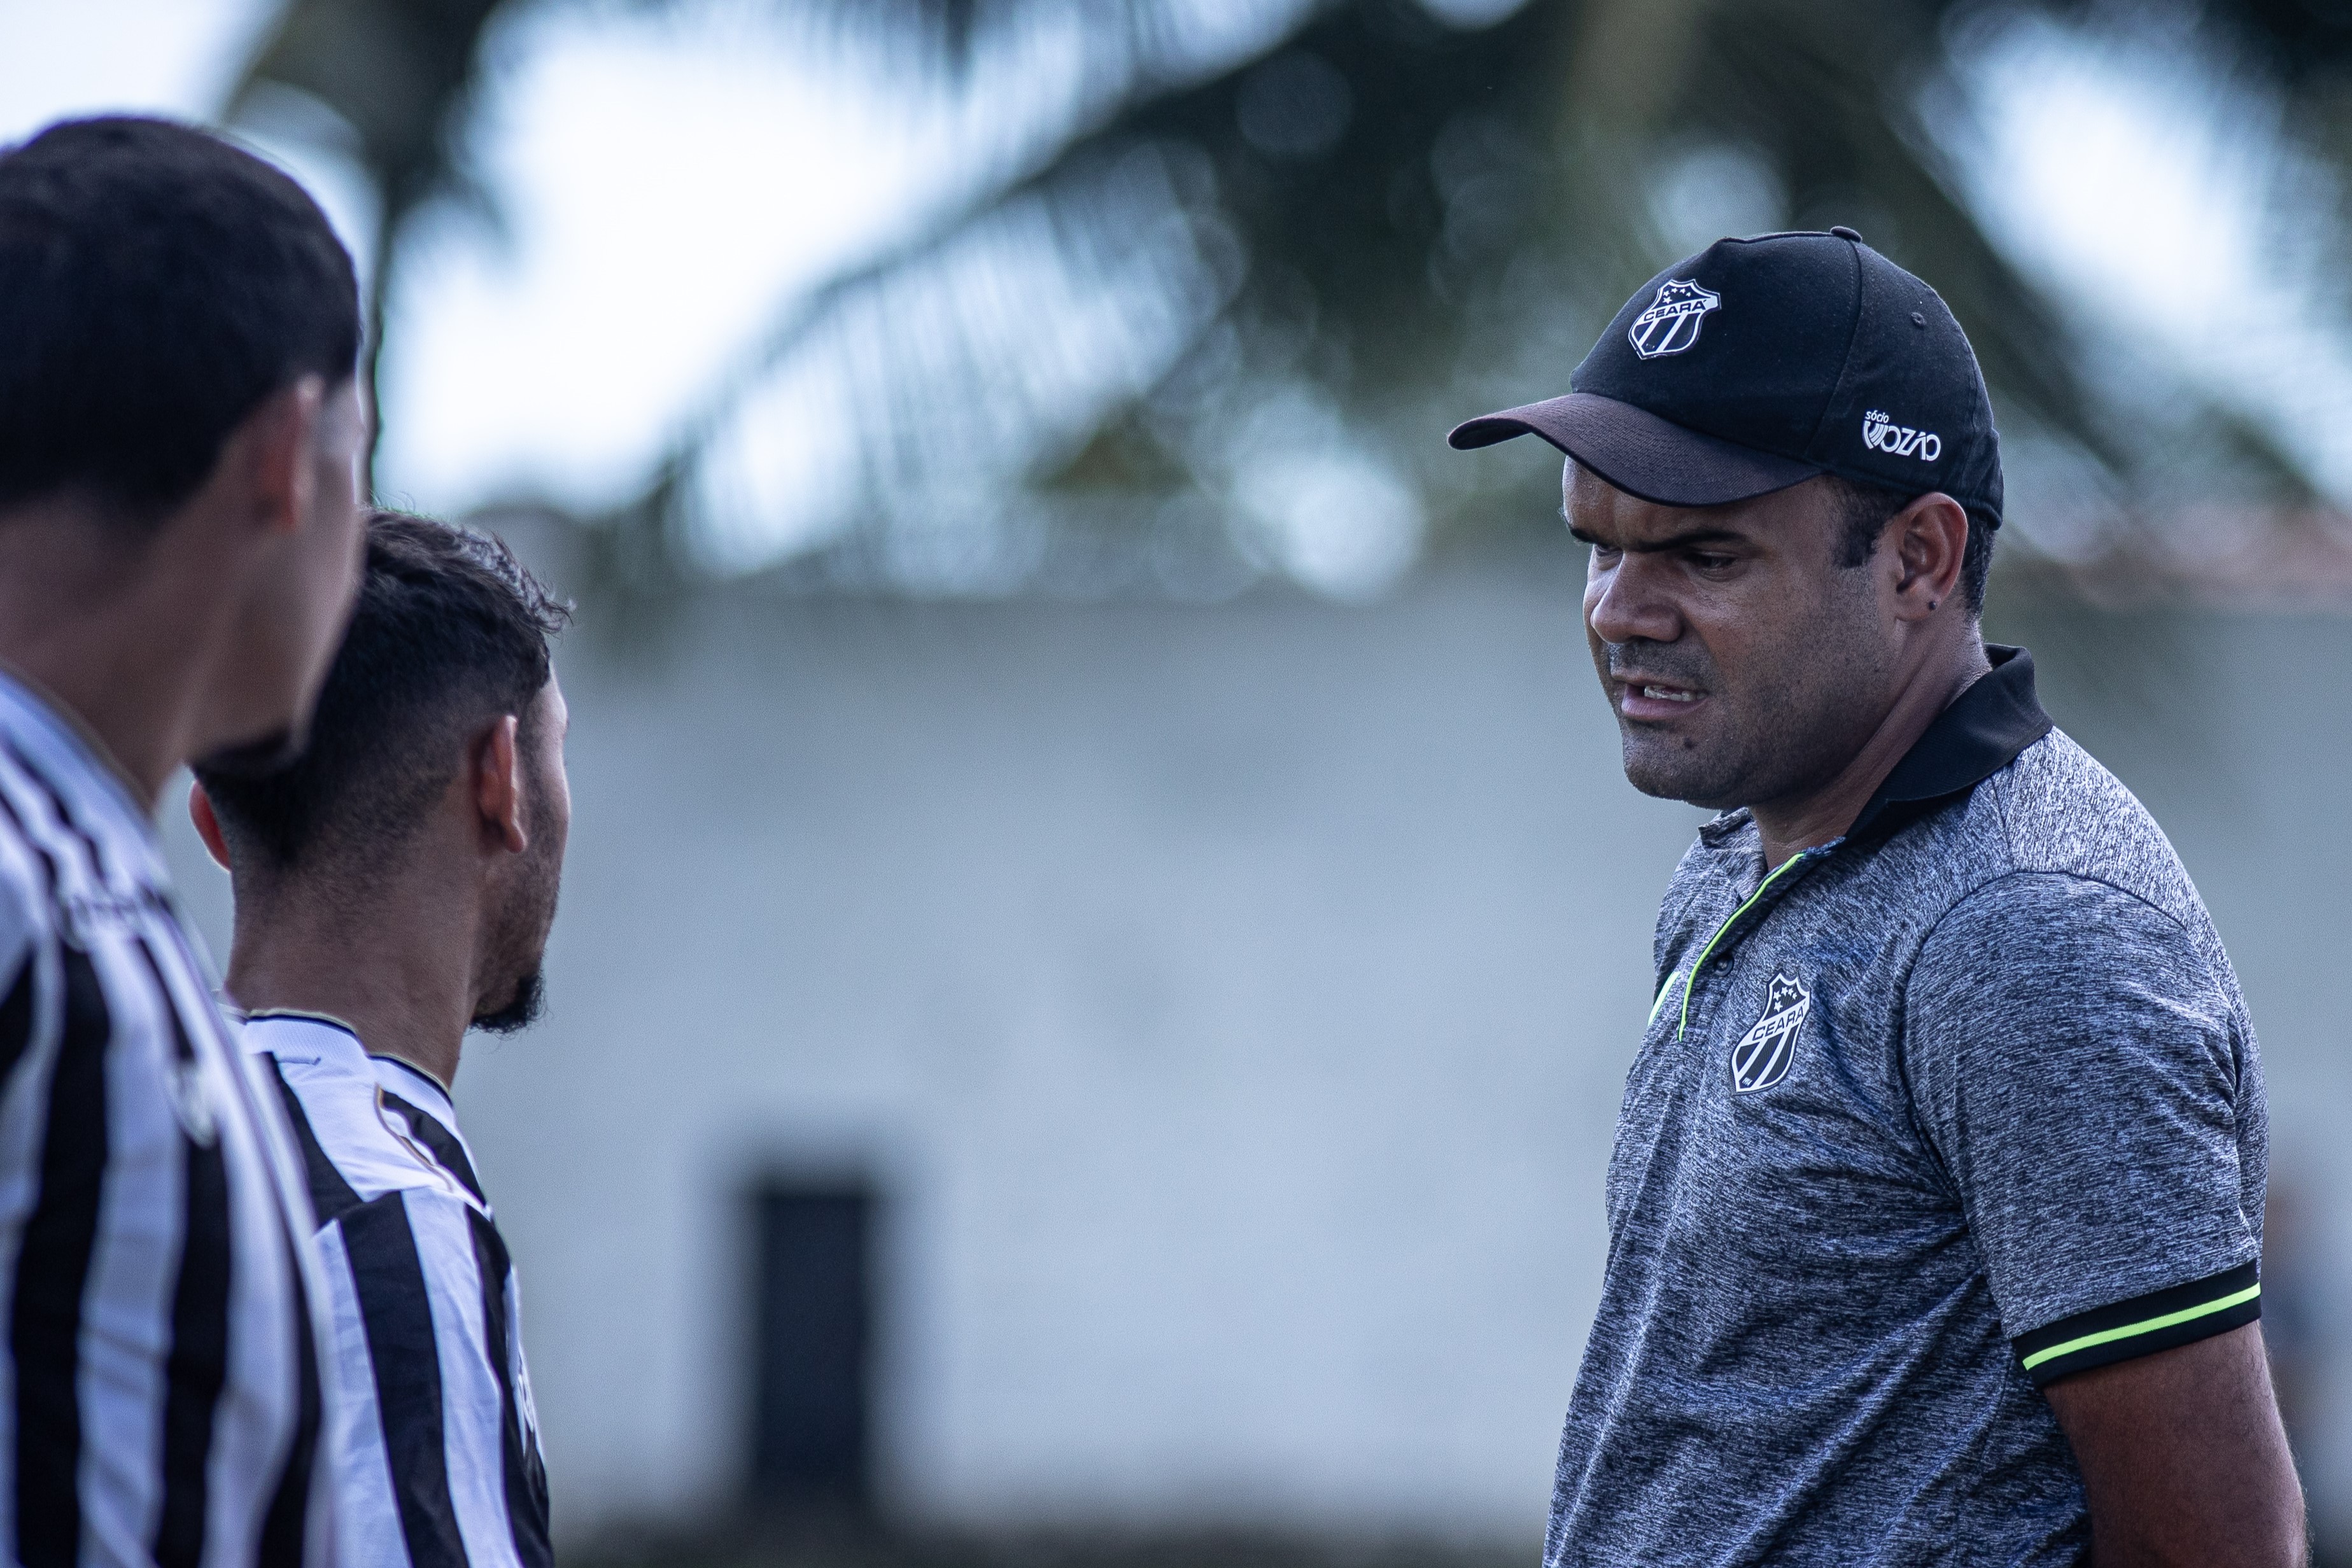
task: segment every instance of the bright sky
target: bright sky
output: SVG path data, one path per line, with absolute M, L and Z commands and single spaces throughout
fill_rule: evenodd
M 496 228 L 457 213 L 415 239 L 388 336 L 382 480 L 388 495 L 441 513 L 522 491 L 583 507 L 614 498 L 637 479 L 678 413 L 793 291 L 877 243 L 969 176 L 970 162 L 938 155 L 952 124 L 919 125 L 836 73 L 815 75 L 742 5 L 692 6 L 673 21 L 607 12 L 591 21 L 543 11 L 499 41 L 515 68 L 494 101 L 475 153 L 504 221 Z M 0 0 L 0 139 L 12 140 L 63 114 L 126 108 L 208 117 L 273 7 L 263 0 Z M 374 215 L 347 168 L 281 140 L 265 143 L 311 185 L 362 256 Z
M 495 99 L 476 154 L 505 218 L 502 232 L 457 214 L 420 236 L 409 256 L 386 369 L 383 482 L 392 497 L 448 515 L 497 497 L 536 492 L 584 507 L 624 494 L 683 413 L 782 301 L 950 197 L 972 173 L 969 125 L 919 122 L 862 82 L 816 67 L 753 17 L 748 0 L 714 0 L 660 19 L 614 7 L 541 8 L 500 40 L 513 68 Z M 2214 88 L 2151 79 L 2142 61 L 2090 50 L 2046 26 L 2008 31 L 1970 83 L 1989 134 L 1973 171 L 1979 203 L 2019 256 L 2055 285 L 2095 329 L 2155 345 L 2269 423 L 2345 495 L 2352 496 L 2352 444 L 2338 434 L 2352 406 L 2352 364 L 2339 335 L 2313 331 L 2297 279 L 2263 242 L 2271 179 L 2248 136 L 2216 129 Z M 0 0 L 0 141 L 68 112 L 135 107 L 203 118 L 212 110 L 271 6 L 264 0 Z M 277 146 L 360 248 L 373 221 L 362 186 L 331 157 Z M 1507 10 L 1512 0 L 1446 0 L 1465 20 Z
M 2011 26 L 1979 61 L 1973 86 L 1988 142 L 1971 168 L 1974 201 L 2013 256 L 2038 272 L 2094 330 L 2156 349 L 2264 427 L 2341 499 L 2352 498 L 2352 361 L 2342 322 L 2315 303 L 2342 267 L 2340 256 L 2313 247 L 2295 224 L 2300 170 L 2275 158 L 2274 111 L 2226 79 L 2200 75 L 2196 56 L 2154 44 L 2090 48 L 2049 23 L 2025 22 Z
M 79 0 L 68 5 L 44 0 L 0 0 L 0 136 L 11 140 L 61 114 L 111 109 L 162 110 L 190 116 L 205 114 L 232 78 L 268 8 L 251 0 Z
M 495 101 L 479 150 L 487 183 L 499 196 L 509 241 L 460 216 L 438 226 L 408 258 L 396 338 L 404 351 L 388 373 L 384 477 L 425 505 L 446 508 L 501 489 L 539 490 L 570 505 L 593 504 L 619 493 L 644 473 L 675 418 L 774 309 L 946 194 L 963 168 L 934 152 L 941 127 L 917 127 L 856 82 L 810 74 L 769 28 L 729 6 L 698 23 L 612 16 L 589 25 L 551 16 L 512 41 L 520 65 Z

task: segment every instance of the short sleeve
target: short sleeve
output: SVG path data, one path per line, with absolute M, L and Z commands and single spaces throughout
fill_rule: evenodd
M 1925 942 L 1906 989 L 1905 1061 L 1922 1124 L 1955 1186 L 2019 1363 L 2037 1387 L 2069 1374 L 2188 1343 L 2252 1322 L 2259 1312 L 2259 1213 L 2245 1212 L 2242 1077 L 2248 1071 L 2234 985 L 2179 920 L 2131 894 L 2090 878 L 2021 873 L 1993 882 L 1948 912 Z

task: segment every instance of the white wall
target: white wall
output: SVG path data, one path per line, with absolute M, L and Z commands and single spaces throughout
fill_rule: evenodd
M 562 1528 L 725 1499 L 742 1457 L 747 1285 L 737 1197 L 761 1170 L 874 1170 L 888 1192 L 884 1471 L 899 1509 L 968 1523 L 1224 1520 L 1532 1539 L 1540 1530 L 1555 1440 L 1603 1256 L 1600 1186 L 1625 1056 L 1647 1003 L 1654 903 L 1700 813 L 1632 792 L 1580 643 L 1572 551 L 1444 570 L 1390 605 L 1354 611 L 1267 596 L 1224 607 L 935 606 L 714 594 L 650 653 L 620 660 L 583 632 L 564 658 L 577 817 L 545 1026 L 514 1041 L 471 1044 L 457 1098 L 519 1261 Z M 2346 1176 L 2336 1001 L 2305 994 L 2341 966 L 2323 911 L 2347 857 L 2326 826 L 2348 755 L 2340 705 L 2352 634 L 2341 622 L 2195 622 L 2162 632 L 2114 691 L 2116 633 L 2063 615 L 2041 622 L 2053 709 L 2149 794 L 2211 898 L 2265 1030 L 2287 1166 Z M 2272 639 L 2260 689 L 2219 673 L 2219 656 Z M 193 899 L 216 926 L 223 890 L 209 872 Z

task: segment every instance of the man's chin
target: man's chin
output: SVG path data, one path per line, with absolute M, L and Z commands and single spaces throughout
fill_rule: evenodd
M 1644 795 L 1683 801 L 1709 810 L 1743 803 L 1739 779 L 1700 748 L 1695 738 L 1637 733 L 1629 729 L 1623 733 L 1622 765 L 1628 782 Z
M 535 968 L 519 981 L 509 1000 L 498 1009 L 477 1015 L 470 1022 L 473 1029 L 495 1034 L 512 1034 L 527 1030 L 538 1021 L 544 1009 L 544 987 L 542 973 Z

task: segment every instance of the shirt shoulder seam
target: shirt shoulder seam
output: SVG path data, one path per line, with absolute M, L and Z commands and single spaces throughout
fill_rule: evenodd
M 364 1089 L 370 1118 L 383 1131 L 388 1147 L 381 1152 L 384 1177 L 396 1171 L 402 1179 L 383 1179 L 372 1173 L 363 1186 L 374 1194 L 361 1200 L 369 1204 L 395 1193 L 428 1193 L 446 1197 L 465 1207 L 474 1207 L 471 1194 L 448 1189 L 460 1186 L 454 1176 L 396 1129 L 385 1124 L 375 1097 L 378 1087 L 374 1080 L 339 1072 L 333 1076 L 349 1085 L 354 1095 Z M 286 1074 L 287 1088 L 300 1102 L 312 1124 L 321 1155 L 356 1193 L 363 1187 L 347 1163 L 346 1151 L 330 1147 L 327 1139 L 317 1134 L 318 1113 L 322 1108 L 311 1099 L 323 1086 L 314 1078 L 307 1084 L 295 1082 L 292 1074 Z M 268 1045 L 257 1045 L 254 1053 L 273 1057 L 284 1067 L 308 1065 L 298 1061 L 289 1063 Z
M 2021 867 L 2012 863 L 2009 868 L 1982 878 L 1950 902 L 1923 930 L 1918 946 L 1922 950 L 1945 923 L 1962 907 L 2004 883 L 2032 878 L 2070 882 L 2105 888 L 2147 908 L 2192 940 L 2197 933 L 2179 916 L 2137 891 L 2104 876 L 2078 871 Z

